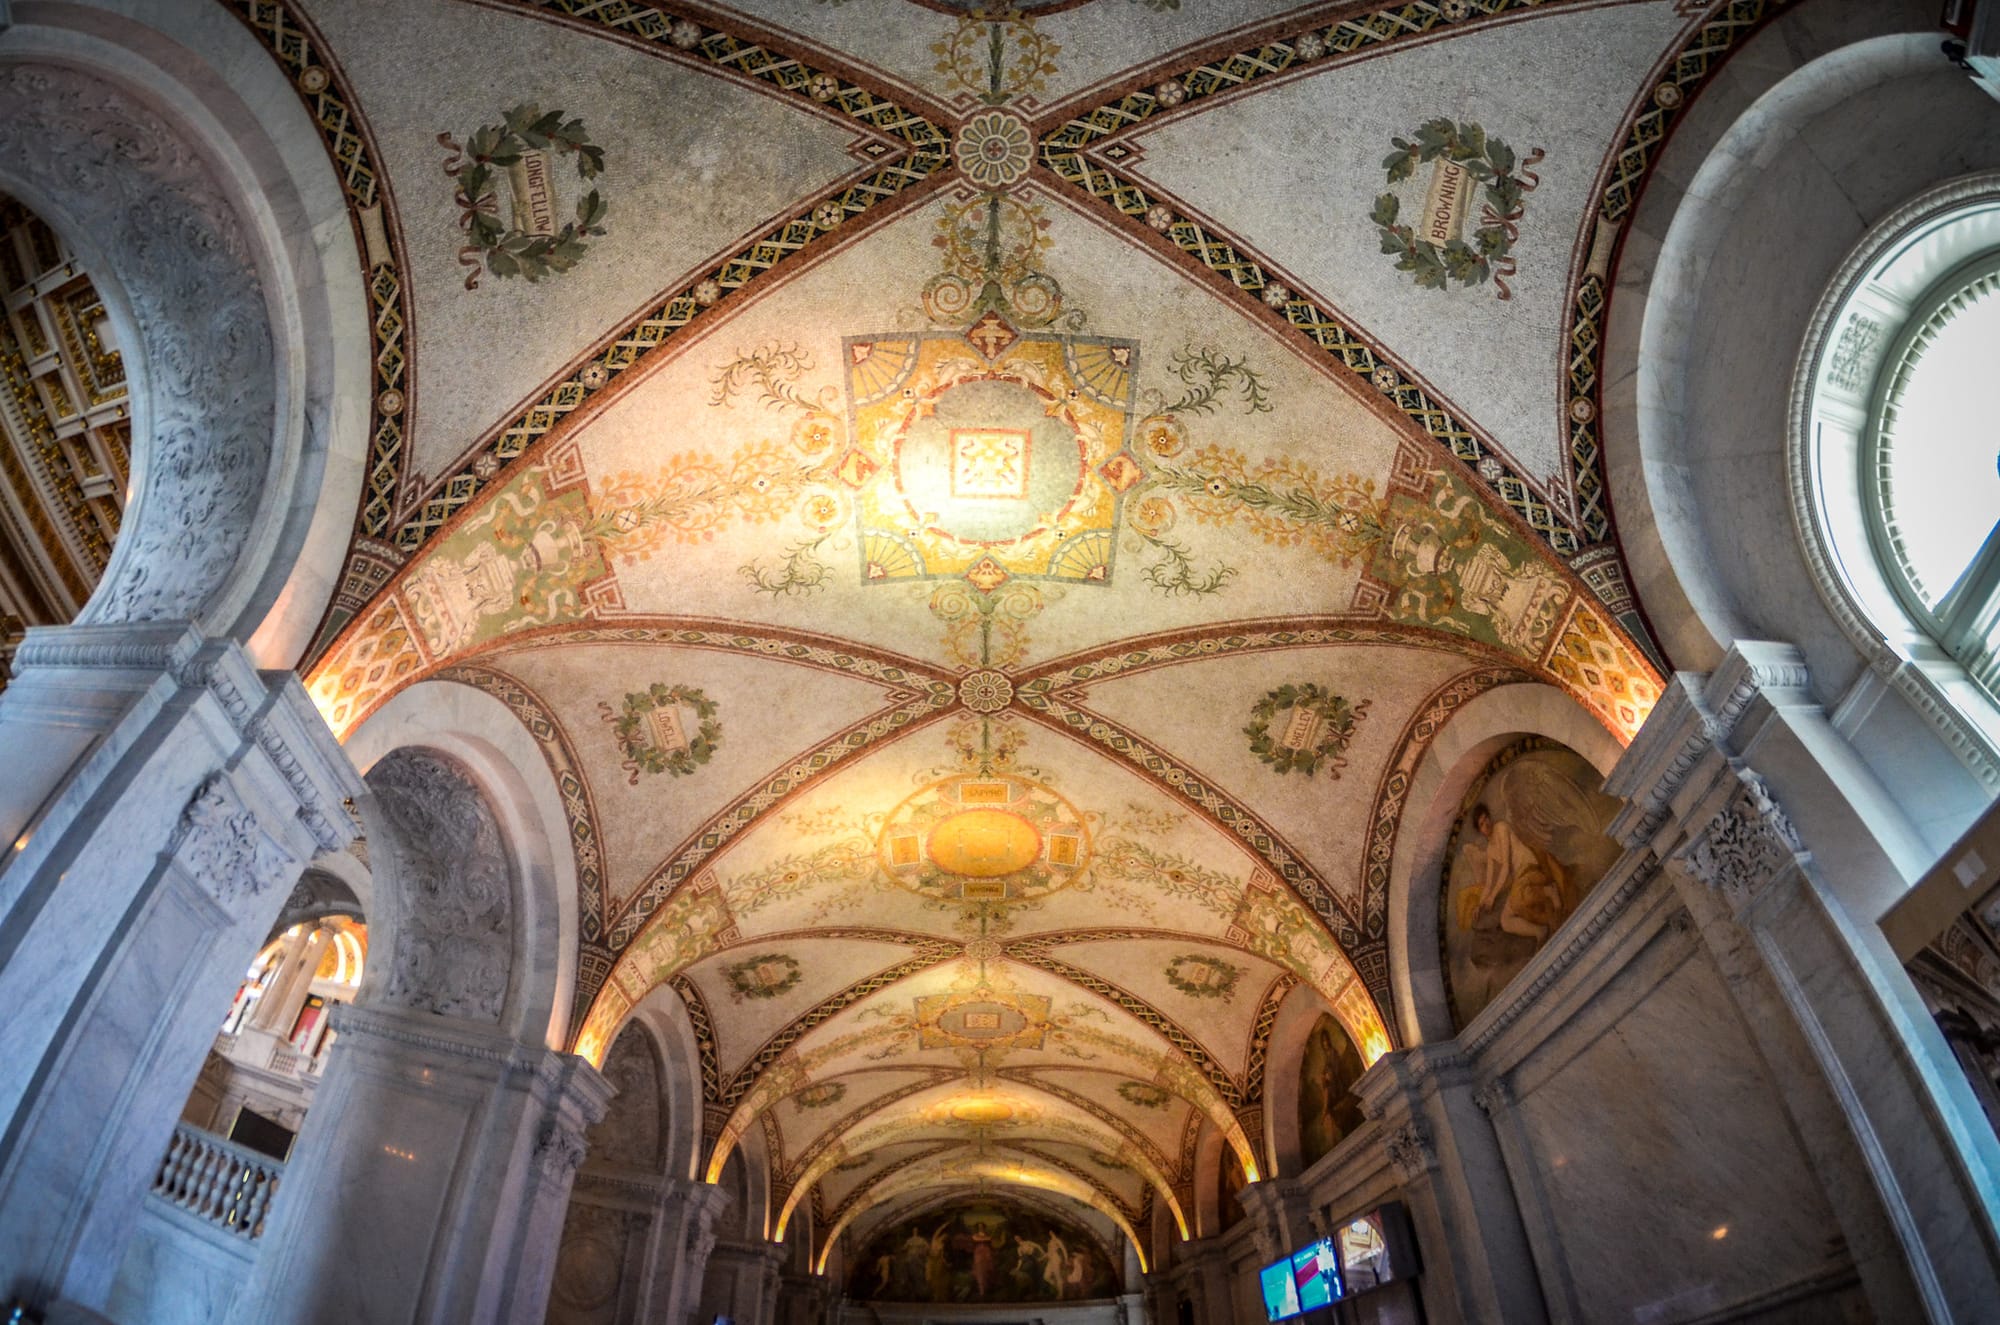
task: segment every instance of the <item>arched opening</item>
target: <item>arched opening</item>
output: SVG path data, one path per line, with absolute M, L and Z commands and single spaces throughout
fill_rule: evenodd
M 50 225 L 19 201 L 0 192 L 0 398 L 8 402 L 0 411 L 0 626 L 0 689 L 5 687 L 9 661 L 28 627 L 62 625 L 79 614 L 108 564 L 130 491 L 132 436 L 125 366 L 109 312 L 82 260 Z

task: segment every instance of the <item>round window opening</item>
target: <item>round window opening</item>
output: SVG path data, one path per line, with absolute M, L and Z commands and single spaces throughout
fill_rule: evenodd
M 1849 259 L 1821 304 L 1802 366 L 1803 442 L 1810 498 L 1800 509 L 1809 552 L 1829 590 L 1897 653 L 1929 670 L 1940 666 L 1972 682 L 1990 703 L 2000 700 L 2000 176 L 1957 181 L 1914 200 L 1876 228 Z

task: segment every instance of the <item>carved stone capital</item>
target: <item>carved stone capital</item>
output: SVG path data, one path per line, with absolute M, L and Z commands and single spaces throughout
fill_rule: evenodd
M 1515 1102 L 1509 1078 L 1501 1075 L 1483 1084 L 1473 1096 L 1474 1103 L 1490 1118 L 1496 1118 Z
M 1387 1148 L 1390 1159 L 1405 1182 L 1413 1181 L 1437 1168 L 1437 1158 L 1434 1142 L 1428 1128 L 1421 1120 L 1412 1118 L 1388 1137 Z
M 240 898 L 260 896 L 301 864 L 291 852 L 265 834 L 254 813 L 243 806 L 230 786 L 226 775 L 217 771 L 202 782 L 184 808 L 168 843 L 168 852 L 220 906 L 231 908 Z
M 557 1118 L 550 1118 L 543 1123 L 537 1138 L 534 1154 L 536 1170 L 543 1180 L 553 1186 L 564 1186 L 571 1182 L 586 1156 L 587 1150 L 583 1137 L 578 1130 Z
M 1738 906 L 1748 900 L 1804 852 L 1795 829 L 1761 777 L 1744 769 L 1736 774 L 1741 786 L 1686 848 L 1684 857 L 1693 874 Z

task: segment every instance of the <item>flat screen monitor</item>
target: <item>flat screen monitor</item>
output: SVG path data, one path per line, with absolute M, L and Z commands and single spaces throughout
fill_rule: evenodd
M 1264 1268 L 1260 1277 L 1267 1320 L 1272 1322 L 1288 1320 L 1298 1316 L 1302 1309 L 1296 1285 L 1293 1278 L 1291 1257 L 1286 1257 Z
M 1301 1312 L 1327 1306 L 1343 1296 L 1338 1258 L 1331 1239 L 1322 1239 L 1294 1253 L 1291 1259 L 1292 1275 Z

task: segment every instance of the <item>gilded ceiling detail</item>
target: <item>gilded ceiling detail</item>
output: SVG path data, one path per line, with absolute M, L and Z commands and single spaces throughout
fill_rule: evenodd
M 1619 228 L 1673 119 L 1769 2 L 1421 0 L 1386 7 L 1063 0 L 992 7 L 890 0 L 659 7 L 619 0 L 408 0 L 397 21 L 461 38 L 469 73 L 421 87 L 364 41 L 382 0 L 235 0 L 300 88 L 347 186 L 377 308 L 374 450 L 348 573 L 317 644 L 308 690 L 342 736 L 414 682 L 443 678 L 497 696 L 536 738 L 563 799 L 580 888 L 573 1049 L 600 1060 L 639 1003 L 663 988 L 687 1007 L 701 1046 L 708 1178 L 747 1140 L 771 1160 L 776 1234 L 807 1210 L 820 1256 L 845 1226 L 949 1188 L 1001 1181 L 1091 1205 L 1146 1248 L 1153 1215 L 1192 1234 L 1197 1153 L 1267 1177 L 1263 1069 L 1280 1000 L 1316 996 L 1371 1063 L 1399 1040 L 1387 948 L 1390 875 L 1412 779 L 1453 713 L 1498 686 L 1550 685 L 1628 739 L 1659 697 L 1660 664 L 1629 596 L 1602 489 L 1597 345 Z M 1400 74 L 1509 50 L 1510 89 Z M 1604 31 L 1617 36 L 1561 96 L 1541 90 Z M 1423 104 L 1375 99 L 1386 81 Z

